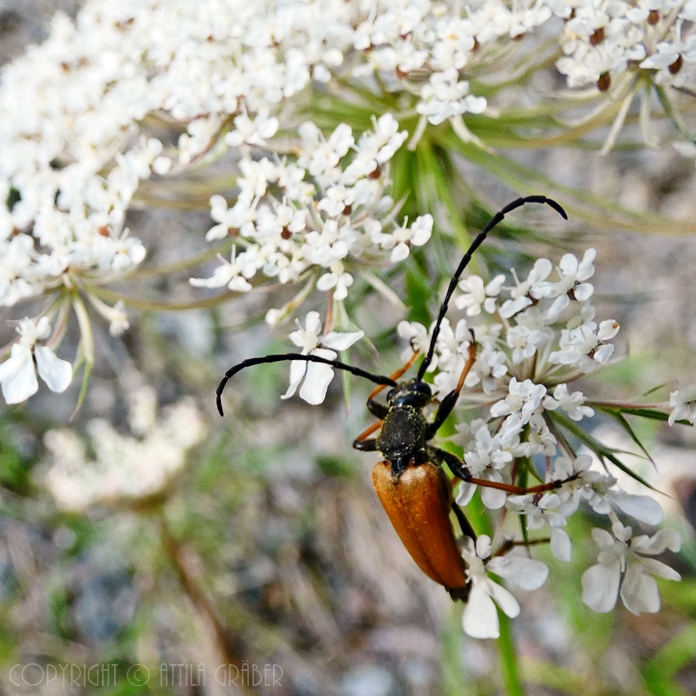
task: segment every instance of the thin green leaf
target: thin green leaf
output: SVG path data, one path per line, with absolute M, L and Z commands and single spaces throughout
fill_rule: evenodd
M 77 401 L 76 406 L 69 419 L 69 422 L 72 422 L 81 409 L 86 395 L 93 364 L 92 362 L 85 360 L 85 366 L 81 388 Z
M 604 459 L 608 460 L 622 471 L 651 490 L 660 493 L 663 493 L 650 484 L 642 477 L 618 459 L 615 454 L 628 454 L 636 457 L 635 453 L 625 452 L 607 446 L 603 444 L 587 432 L 575 422 L 556 411 L 548 412 L 548 416 L 558 425 L 576 437 L 597 455 L 602 463 L 606 465 Z
M 641 397 L 644 398 L 668 386 L 668 383 L 664 383 L 656 386 L 650 389 L 642 393 Z
M 372 288 L 378 292 L 390 303 L 401 310 L 406 311 L 407 307 L 395 291 L 380 278 L 371 272 L 363 270 L 364 271 L 360 271 L 360 277 L 368 283 Z
M 638 405 L 634 407 L 629 404 L 622 404 L 620 408 L 621 412 L 628 415 L 634 415 L 649 419 L 663 421 L 667 421 L 669 417 L 668 413 L 662 410 Z M 586 404 L 598 410 L 608 407 L 601 402 L 588 401 Z M 687 420 L 681 420 L 676 422 L 692 425 Z
M 631 426 L 622 413 L 620 409 L 605 407 L 598 407 L 597 410 L 610 416 L 619 424 L 632 440 L 642 451 L 655 468 L 655 462 L 634 431 Z

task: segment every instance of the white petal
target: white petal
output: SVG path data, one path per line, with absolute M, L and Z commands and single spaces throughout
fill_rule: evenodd
M 328 365 L 320 363 L 309 363 L 307 369 L 307 374 L 300 390 L 300 397 L 308 403 L 314 405 L 320 404 L 324 401 L 328 387 L 334 375 L 334 371 L 332 367 Z M 320 350 L 314 350 L 313 354 L 332 359 L 337 355 L 332 351 Z
M 233 291 L 238 292 L 247 292 L 251 290 L 252 286 L 244 277 L 240 276 L 235 276 L 228 284 L 228 288 Z M 218 287 L 216 286 L 209 286 L 212 287 Z
M 391 253 L 390 257 L 391 261 L 396 263 L 405 259 L 409 256 L 410 250 L 406 243 L 401 242 L 395 246 Z
M 557 527 L 551 528 L 551 550 L 555 557 L 562 561 L 569 562 L 571 559 L 571 541 L 569 536 L 564 530 Z
M 288 399 L 294 395 L 307 369 L 307 362 L 296 360 L 291 362 L 290 367 L 290 384 L 285 394 L 281 396 L 281 399 Z
M 39 375 L 51 390 L 57 393 L 61 393 L 67 389 L 72 380 L 73 373 L 71 364 L 67 361 L 58 358 L 52 350 L 45 346 L 36 346 L 34 351 L 36 359 L 37 369 Z
M 615 347 L 611 344 L 604 344 L 595 350 L 593 357 L 596 362 L 602 364 L 606 363 L 609 359 L 613 353 Z
M 23 402 L 39 390 L 31 350 L 26 346 L 15 344 L 12 348 L 11 357 L 0 366 L 0 378 L 3 396 L 8 404 L 15 404 Z
M 510 406 L 505 399 L 497 402 L 491 406 L 490 413 L 491 417 L 497 417 L 505 415 L 511 413 Z
M 598 564 L 589 568 L 582 576 L 582 601 L 597 613 L 607 613 L 614 608 L 618 595 L 621 574 L 619 560 L 609 565 Z
M 505 505 L 507 498 L 507 491 L 481 486 L 481 499 L 485 507 L 491 510 L 497 510 L 501 508 Z
M 542 586 L 548 576 L 548 568 L 543 562 L 521 556 L 511 556 L 497 557 L 488 562 L 487 569 L 496 574 L 507 579 L 519 587 L 526 590 L 535 590 Z
M 641 558 L 640 561 L 644 571 L 654 576 L 675 581 L 681 581 L 681 575 L 676 571 L 662 562 L 652 558 Z
M 491 538 L 487 535 L 481 535 L 475 540 L 476 555 L 480 558 L 487 558 L 492 554 L 492 549 Z
M 661 529 L 652 537 L 640 536 L 633 540 L 632 545 L 632 549 L 640 554 L 655 555 L 662 553 L 667 549 L 676 553 L 681 549 L 681 541 L 679 533 L 675 530 L 671 529 Z
M 321 344 L 327 348 L 337 351 L 342 351 L 347 349 L 363 337 L 364 335 L 363 331 L 344 333 L 331 332 L 326 336 L 321 339 Z
M 560 264 L 560 268 L 565 275 L 575 275 L 578 270 L 578 261 L 576 257 L 572 254 L 567 254 L 562 257 Z
M 466 634 L 475 638 L 488 638 L 495 639 L 500 637 L 498 614 L 494 604 L 489 595 L 485 584 L 477 582 L 473 586 L 468 603 L 464 611 L 462 621 L 463 629 Z
M 456 498 L 456 503 L 461 507 L 466 506 L 471 500 L 476 490 L 477 485 L 464 482 L 461 482 L 458 487 Z
M 556 319 L 566 308 L 569 304 L 570 300 L 567 294 L 563 294 L 555 299 L 547 311 L 547 315 L 549 319 Z
M 617 321 L 611 320 L 605 320 L 600 323 L 597 335 L 600 341 L 604 341 L 608 340 L 612 338 L 618 333 L 620 326 Z
M 306 317 L 306 331 L 318 335 L 321 333 L 322 326 L 319 312 L 315 311 L 310 311 Z
M 333 273 L 327 273 L 322 276 L 319 279 L 316 286 L 318 290 L 327 291 L 336 286 L 338 279 L 337 275 Z
M 508 590 L 494 582 L 489 581 L 489 589 L 493 598 L 508 617 L 514 618 L 520 614 L 520 606 L 516 599 Z
M 576 299 L 577 300 L 583 302 L 587 300 L 592 296 L 594 288 L 592 284 L 586 283 L 581 284 L 577 285 L 573 288 L 573 293 Z
M 636 519 L 649 525 L 655 526 L 661 523 L 664 517 L 664 513 L 662 508 L 658 501 L 649 496 L 641 495 L 634 495 L 621 491 L 611 491 L 608 495 L 613 502 L 626 514 Z
M 657 613 L 660 608 L 660 599 L 656 581 L 653 577 L 643 572 L 639 563 L 631 563 L 627 566 L 626 573 L 621 588 L 621 599 L 628 610 L 632 613 L 638 615 L 642 613 Z

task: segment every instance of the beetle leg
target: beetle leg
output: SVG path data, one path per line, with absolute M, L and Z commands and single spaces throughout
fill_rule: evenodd
M 367 402 L 367 407 L 371 414 L 380 419 L 380 422 L 385 418 L 388 411 L 388 407 L 384 404 L 380 403 L 370 397 Z
M 566 483 L 577 479 L 579 475 L 573 475 L 565 479 L 555 481 L 530 487 L 524 487 L 483 479 L 473 477 L 463 461 L 456 455 L 450 452 L 436 448 L 428 448 L 429 453 L 435 461 L 444 461 L 455 476 L 463 481 L 484 487 L 502 490 L 510 494 L 521 495 L 542 493 L 557 489 Z
M 432 439 L 454 408 L 464 384 L 466 377 L 476 361 L 476 345 L 472 334 L 472 340 L 468 348 L 468 357 L 461 374 L 456 389 L 445 396 L 442 400 L 434 419 L 429 425 L 426 435 L 426 440 Z
M 456 477 L 464 481 L 470 482 L 472 479 L 472 475 L 461 459 L 453 453 L 434 447 L 428 447 L 426 450 L 432 460 L 439 464 L 444 462 Z
M 352 446 L 357 450 L 366 451 L 376 451 L 376 446 L 377 438 L 372 438 L 368 439 L 371 434 L 378 430 L 382 423 L 382 419 L 374 423 L 355 439 Z
M 368 396 L 367 406 L 371 413 L 382 420 L 386 415 L 388 407 L 375 401 L 375 397 L 388 385 L 383 384 L 376 387 Z M 407 372 L 416 360 L 420 353 L 414 350 L 413 354 L 409 360 L 400 368 L 390 375 L 390 379 L 397 380 Z
M 464 536 L 468 537 L 475 541 L 477 537 L 473 528 L 460 507 L 453 501 L 452 509 L 456 516 Z

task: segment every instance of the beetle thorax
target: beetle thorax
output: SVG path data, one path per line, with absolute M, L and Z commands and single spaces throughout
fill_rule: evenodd
M 377 439 L 377 448 L 388 460 L 394 464 L 401 460 L 404 466 L 412 462 L 421 463 L 419 455 L 424 449 L 426 441 L 427 422 L 421 409 L 408 405 L 392 406 L 383 421 L 380 434 Z M 403 466 L 397 466 L 397 470 L 403 468 Z

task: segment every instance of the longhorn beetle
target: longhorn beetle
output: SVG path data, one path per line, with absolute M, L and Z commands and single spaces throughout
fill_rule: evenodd
M 354 440 L 353 447 L 363 451 L 378 451 L 385 457 L 371 470 L 374 488 L 400 539 L 420 569 L 436 582 L 444 586 L 453 599 L 467 600 L 470 586 L 464 561 L 459 550 L 450 518 L 450 511 L 454 511 L 464 535 L 476 539 L 475 533 L 462 511 L 453 499 L 450 482 L 440 466 L 445 463 L 454 475 L 461 480 L 518 494 L 544 492 L 558 487 L 566 481 L 558 481 L 527 488 L 474 478 L 458 456 L 429 444 L 454 408 L 465 380 L 476 359 L 475 340 L 470 343 L 467 359 L 456 387 L 441 400 L 432 422 L 426 420 L 423 409 L 432 399 L 431 387 L 423 378 L 432 361 L 441 326 L 460 276 L 487 235 L 508 213 L 528 203 L 546 203 L 567 220 L 567 214 L 558 203 L 541 194 L 516 199 L 498 212 L 480 232 L 464 255 L 450 282 L 436 320 L 428 350 L 414 379 L 397 382 L 417 360 L 418 352 L 402 367 L 390 376 L 376 375 L 354 366 L 312 354 L 286 353 L 247 359 L 229 369 L 217 387 L 216 402 L 219 413 L 223 415 L 221 396 L 228 380 L 241 370 L 254 365 L 283 361 L 299 361 L 323 363 L 367 379 L 378 385 L 368 397 L 367 408 L 378 420 Z M 384 404 L 374 398 L 387 386 L 391 387 Z M 379 429 L 378 437 L 369 437 Z

